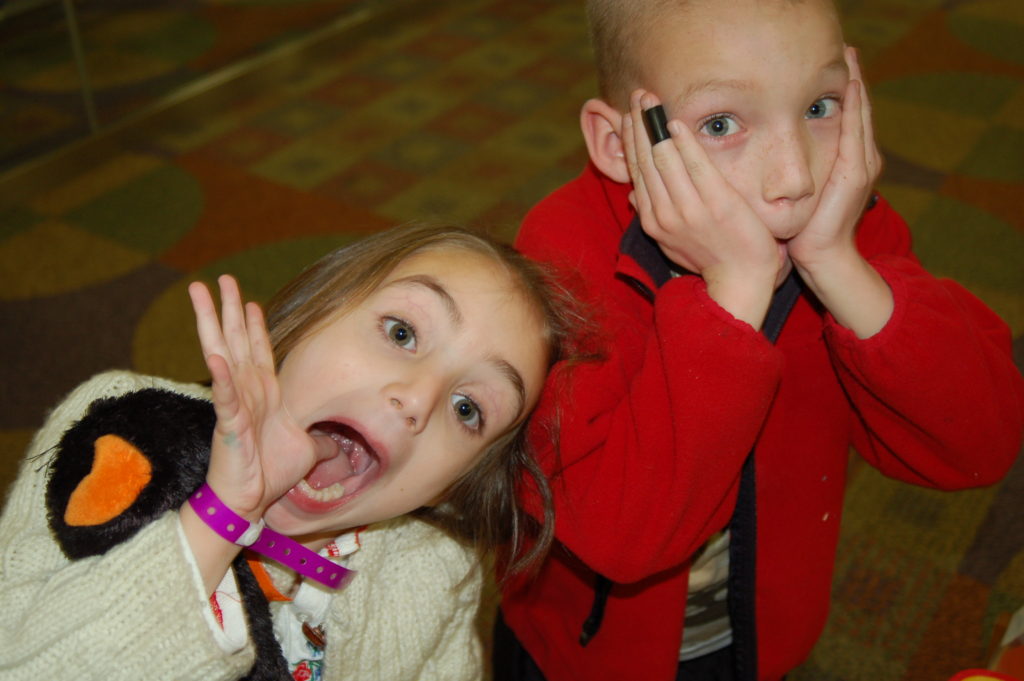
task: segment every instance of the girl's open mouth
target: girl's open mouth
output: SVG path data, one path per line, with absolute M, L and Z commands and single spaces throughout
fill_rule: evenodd
M 380 471 L 380 460 L 376 451 L 367 441 L 359 431 L 346 424 L 328 421 L 314 424 L 309 430 L 310 435 L 317 441 L 318 447 L 329 450 L 326 457 L 319 461 L 313 468 L 288 494 L 291 501 L 304 510 L 315 513 L 339 506 L 343 501 L 365 487 L 375 479 Z

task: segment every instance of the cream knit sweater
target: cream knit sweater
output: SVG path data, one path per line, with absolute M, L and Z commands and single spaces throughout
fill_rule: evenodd
M 123 372 L 111 372 L 95 377 L 75 390 L 52 414 L 34 439 L 0 520 L 0 681 L 34 679 L 126 681 L 172 679 L 209 681 L 239 679 L 254 661 L 251 644 L 234 654 L 225 654 L 214 640 L 203 613 L 209 606 L 179 538 L 177 513 L 168 513 L 104 555 L 69 562 L 51 536 L 46 519 L 45 498 L 48 452 L 94 400 L 148 387 L 165 388 L 195 397 L 208 397 L 206 388 Z M 482 648 L 474 624 L 481 596 L 483 570 L 474 553 L 431 526 L 411 518 L 400 518 L 370 528 L 362 534 L 362 548 L 352 556 L 348 565 L 359 572 L 333 599 L 327 621 L 326 680 L 476 680 L 483 678 Z

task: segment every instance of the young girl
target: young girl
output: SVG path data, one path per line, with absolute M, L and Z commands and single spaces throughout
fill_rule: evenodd
M 279 678 L 287 672 L 297 679 L 480 679 L 483 665 L 474 623 L 482 581 L 479 560 L 454 534 L 485 548 L 510 543 L 517 566 L 539 557 L 550 541 L 550 509 L 529 552 L 518 546 L 524 517 L 514 492 L 522 479 L 547 492 L 524 445 L 523 429 L 547 373 L 576 324 L 566 300 L 531 263 L 509 249 L 462 230 L 409 227 L 381 233 L 324 257 L 283 289 L 269 305 L 267 326 L 256 304 L 243 305 L 234 279 L 221 277 L 222 318 L 202 283 L 190 287 L 200 341 L 212 379 L 212 389 L 123 372 L 104 373 L 79 387 L 53 413 L 35 438 L 0 522 L 0 678 L 204 679 Z M 259 622 L 267 603 L 270 599 L 273 639 Z

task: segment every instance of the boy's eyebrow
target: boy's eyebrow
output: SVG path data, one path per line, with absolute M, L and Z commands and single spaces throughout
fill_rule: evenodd
M 678 106 L 694 96 L 701 93 L 728 89 L 741 91 L 754 89 L 756 85 L 753 81 L 738 79 L 726 79 L 712 78 L 701 82 L 690 84 L 679 96 L 674 99 L 673 104 Z M 834 71 L 847 72 L 848 67 L 843 57 L 838 57 L 823 66 L 820 70 L 823 73 Z
M 723 79 L 713 78 L 704 81 L 692 84 L 685 89 L 675 100 L 673 103 L 677 105 L 682 103 L 699 93 L 710 92 L 727 89 L 738 90 L 747 90 L 754 89 L 755 85 L 752 81 L 737 79 Z
M 400 278 L 393 281 L 390 285 L 416 285 L 424 287 L 434 293 L 441 301 L 452 323 L 457 329 L 463 325 L 464 318 L 456 302 L 444 286 L 435 278 L 428 275 L 419 274 Z M 499 357 L 491 357 L 487 360 L 500 374 L 506 378 L 513 388 L 516 395 L 516 407 L 512 423 L 518 420 L 524 409 L 526 400 L 525 384 L 521 374 L 513 365 Z
M 849 73 L 849 69 L 848 65 L 843 57 L 838 57 L 827 64 L 823 66 L 821 70 L 822 72 L 837 71 L 845 73 Z

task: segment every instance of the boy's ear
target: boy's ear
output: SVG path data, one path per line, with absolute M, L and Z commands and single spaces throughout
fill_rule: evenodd
M 595 98 L 585 101 L 580 113 L 580 123 L 590 159 L 601 172 L 614 181 L 621 183 L 630 183 L 630 177 L 620 134 L 622 127 L 622 113 L 602 100 Z

